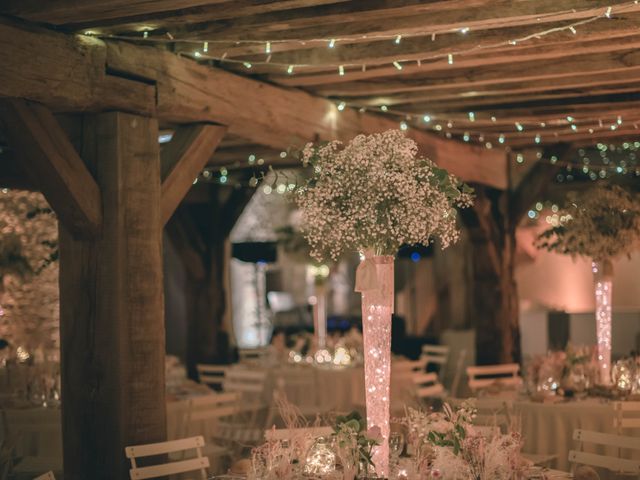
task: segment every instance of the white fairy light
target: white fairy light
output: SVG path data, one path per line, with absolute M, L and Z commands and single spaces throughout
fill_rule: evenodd
M 541 143 L 541 136 L 538 134 L 537 133 L 534 140 L 537 144 Z
M 344 76 L 345 75 L 344 66 L 342 65 L 340 65 L 338 69 L 339 73 L 340 76 Z
M 470 138 L 469 132 L 464 132 L 463 136 L 463 140 L 466 142 L 467 142 L 471 139 Z
M 569 29 L 574 35 L 578 33 L 577 32 L 576 28 L 572 25 L 568 27 L 570 28 Z
M 343 101 L 338 104 L 337 108 L 339 111 L 343 111 L 345 109 L 346 105 L 347 104 Z
M 425 123 L 429 123 L 431 121 L 431 117 L 430 116 L 425 114 L 423 117 L 423 120 Z
M 334 48 L 335 46 L 336 40 L 334 39 L 330 39 L 329 43 L 328 44 L 328 48 Z
M 271 42 L 267 41 L 265 45 L 265 53 L 270 54 L 271 52 Z
M 243 63 L 245 67 L 245 68 L 250 69 L 252 68 L 252 64 L 249 62 L 245 62 Z
M 518 131 L 521 132 L 525 129 L 524 128 L 519 122 L 515 122 L 515 126 Z
M 380 105 L 380 109 L 384 112 L 387 112 L 388 111 L 388 107 L 386 105 L 382 105 L 381 107 Z
M 399 44 L 401 43 L 402 35 L 397 35 L 394 41 L 395 44 Z
M 470 28 L 468 27 L 464 27 L 460 29 L 460 32 L 463 34 L 465 34 L 469 32 L 470 30 Z
M 505 136 L 502 134 L 500 134 L 498 140 L 500 144 L 504 144 L 505 140 Z
M 403 121 L 401 122 L 400 123 L 400 128 L 402 131 L 406 131 L 408 128 L 407 122 Z
M 402 66 L 398 61 L 393 61 L 393 64 L 397 70 L 402 70 L 403 67 Z
M 208 46 L 209 44 L 206 40 L 203 44 L 203 52 L 207 53 L 208 51 Z
M 289 74 L 293 74 L 294 68 L 294 66 L 293 65 L 289 65 L 288 70 L 287 68 L 287 73 Z
M 448 56 L 448 64 L 451 65 L 453 64 L 453 54 L 449 53 Z
M 473 122 L 475 121 L 475 113 L 473 112 L 468 112 L 468 116 L 470 121 Z
M 440 131 L 442 130 L 442 126 L 439 124 L 438 124 L 434 126 L 435 130 Z
M 201 57 L 201 53 L 199 51 L 195 51 L 194 54 L 195 57 L 199 58 Z
M 605 16 L 608 18 L 611 18 L 612 8 L 610 5 L 609 8 L 608 6 L 605 12 Z

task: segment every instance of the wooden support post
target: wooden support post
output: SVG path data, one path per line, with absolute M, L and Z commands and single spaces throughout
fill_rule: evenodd
M 93 171 L 102 196 L 103 213 L 100 236 L 90 242 L 74 236 L 62 221 L 60 228 L 60 270 L 62 409 L 65 480 L 123 480 L 129 478 L 124 446 L 166 440 L 166 422 L 164 367 L 165 350 L 160 209 L 161 199 L 160 168 L 157 120 L 114 111 L 85 119 L 82 156 Z
M 185 264 L 188 273 L 189 315 L 187 357 L 187 366 L 190 377 L 195 378 L 196 372 L 195 367 L 197 363 L 217 363 L 225 360 L 223 353 L 219 351 L 219 332 L 227 306 L 224 283 L 224 274 L 228 259 L 225 250 L 225 244 L 236 221 L 255 191 L 254 189 L 233 189 L 229 187 L 211 186 L 209 201 L 204 203 L 181 206 L 166 226 L 169 238 Z
M 467 228 L 472 249 L 473 272 L 471 280 L 473 321 L 476 329 L 476 363 L 480 365 L 506 363 L 520 360 L 520 343 L 518 293 L 515 278 L 516 229 L 531 204 L 543 193 L 558 171 L 558 166 L 540 162 L 532 167 L 515 191 L 499 190 L 476 184 L 476 197 L 473 207 L 462 211 L 462 218 Z M 568 145 L 559 145 L 552 152 L 548 151 L 542 156 L 549 158 L 553 152 L 564 162 L 571 150 Z

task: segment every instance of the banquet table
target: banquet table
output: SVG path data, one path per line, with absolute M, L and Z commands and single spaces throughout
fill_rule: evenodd
M 266 376 L 265 386 L 262 396 L 263 403 L 270 404 L 273 398 L 273 393 L 276 388 L 282 389 L 286 395 L 288 401 L 300 408 L 303 413 L 306 411 L 319 413 L 332 411 L 339 412 L 347 412 L 357 409 L 363 409 L 365 404 L 364 369 L 363 365 L 357 365 L 345 367 L 318 367 L 306 364 L 288 364 L 284 363 L 266 367 L 255 364 L 238 364 L 231 368 L 248 369 L 255 371 L 263 371 Z M 391 384 L 391 398 L 392 408 L 401 411 L 405 405 L 413 400 L 412 396 L 413 391 L 410 377 L 392 377 Z
M 614 434 L 618 433 L 614 428 L 614 412 L 612 403 L 600 398 L 587 398 L 583 400 L 562 401 L 555 403 L 542 403 L 529 400 L 522 400 L 514 402 L 514 410 L 521 423 L 521 429 L 524 439 L 523 451 L 528 453 L 557 455 L 555 466 L 560 470 L 569 471 L 571 466 L 568 460 L 569 450 L 579 446 L 572 439 L 574 429 L 581 429 Z M 616 455 L 621 454 L 615 448 L 605 451 L 601 448 L 585 445 L 584 451 L 601 454 Z M 624 435 L 637 437 L 640 441 L 640 429 L 630 429 L 623 431 Z M 622 452 L 622 457 L 633 458 L 628 456 L 630 452 Z

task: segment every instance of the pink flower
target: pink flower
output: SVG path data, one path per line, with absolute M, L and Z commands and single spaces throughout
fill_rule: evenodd
M 380 427 L 376 426 L 373 426 L 366 431 L 366 437 L 371 440 L 373 440 L 379 442 L 382 440 L 382 435 Z

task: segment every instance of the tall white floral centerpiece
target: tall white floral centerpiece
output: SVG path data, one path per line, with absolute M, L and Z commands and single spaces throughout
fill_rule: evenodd
M 613 268 L 612 259 L 624 254 L 628 255 L 640 246 L 640 197 L 629 192 L 618 186 L 606 186 L 600 185 L 583 193 L 582 195 L 570 194 L 565 208 L 558 213 L 561 223 L 543 232 L 538 239 L 538 247 L 554 252 L 591 258 L 594 277 L 598 357 L 601 383 L 608 386 L 611 382 L 612 291 Z
M 362 316 L 364 340 L 366 405 L 368 427 L 380 427 L 383 440 L 372 456 L 377 473 L 382 476 L 388 475 L 389 452 L 388 447 L 389 428 L 391 315 L 394 301 L 393 273 L 394 255 L 402 244 L 427 244 L 437 238 L 443 248 L 457 240 L 459 233 L 456 223 L 456 208 L 471 205 L 472 190 L 446 171 L 438 167 L 430 160 L 419 155 L 416 143 L 399 131 L 391 130 L 383 133 L 358 136 L 345 145 L 337 141 L 318 146 L 307 144 L 302 153 L 302 163 L 312 171 L 308 180 L 294 189 L 295 200 L 301 212 L 301 229 L 310 244 L 312 256 L 319 260 L 336 259 L 344 252 L 359 252 L 362 259 L 356 275 L 356 290 L 362 293 Z

